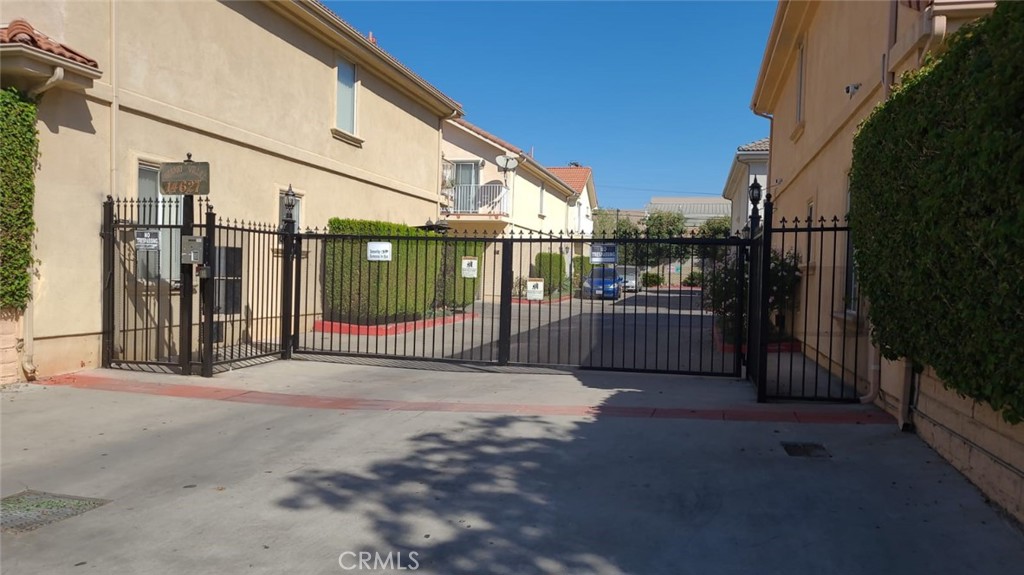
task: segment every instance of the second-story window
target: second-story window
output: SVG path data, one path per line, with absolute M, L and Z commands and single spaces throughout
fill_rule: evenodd
M 356 131 L 356 82 L 355 65 L 341 58 L 337 58 L 336 128 L 343 131 L 354 135 Z
M 541 184 L 540 188 L 539 209 L 539 215 L 545 215 L 544 208 L 546 190 L 544 184 Z

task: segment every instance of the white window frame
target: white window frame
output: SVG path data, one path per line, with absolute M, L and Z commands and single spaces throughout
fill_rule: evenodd
M 539 200 L 539 209 L 538 214 L 541 218 L 546 216 L 545 209 L 545 203 L 546 187 L 544 183 L 541 183 L 539 190 L 540 191 Z
M 168 281 L 173 289 L 179 288 L 181 279 L 180 271 L 181 261 L 180 246 L 181 228 L 158 228 L 160 232 L 160 251 L 154 256 L 158 258 L 156 276 L 150 276 L 148 269 L 149 258 L 154 257 L 153 252 L 136 253 L 136 275 L 139 280 L 154 282 L 164 280 Z M 159 187 L 159 175 L 161 168 L 161 162 L 140 158 L 136 160 L 135 182 L 137 199 L 143 201 L 140 174 L 143 170 L 156 173 L 157 180 L 156 197 L 158 201 L 156 213 L 156 221 L 143 221 L 142 203 L 138 207 L 138 228 L 143 229 L 148 225 L 181 225 L 183 221 L 183 206 L 184 196 L 170 196 L 163 194 Z M 164 201 L 177 201 L 177 209 L 172 211 L 164 210 L 160 204 Z
M 360 86 L 359 69 L 355 63 L 338 54 L 335 59 L 335 72 L 334 76 L 335 90 L 335 101 L 334 130 L 343 134 L 355 137 L 359 132 L 358 110 Z M 339 100 L 341 96 L 339 86 L 341 81 L 342 63 L 350 67 L 352 71 L 351 126 L 342 126 L 338 112 L 341 104 Z

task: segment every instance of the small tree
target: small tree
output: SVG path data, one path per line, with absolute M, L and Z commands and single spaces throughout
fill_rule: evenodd
M 740 267 L 735 256 L 729 255 L 718 260 L 702 274 L 705 296 L 705 308 L 715 314 L 719 322 L 719 326 L 725 338 L 730 339 L 736 335 L 736 330 L 744 328 L 747 324 L 740 325 L 737 314 L 738 298 L 744 295 L 749 282 L 749 266 Z M 769 294 L 768 299 L 769 315 L 777 318 L 783 316 L 788 309 L 792 308 L 801 279 L 799 254 L 791 250 L 784 254 L 776 249 L 771 251 L 768 277 Z M 788 335 L 782 327 L 785 323 L 777 322 L 777 329 L 770 332 L 770 339 L 779 340 L 787 339 Z

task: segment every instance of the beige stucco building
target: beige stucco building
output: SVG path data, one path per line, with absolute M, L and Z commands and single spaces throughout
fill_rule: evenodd
M 444 174 L 442 180 L 442 217 L 454 231 L 475 230 L 490 233 L 526 232 L 550 234 L 592 232 L 591 208 L 597 203 L 590 168 L 579 168 L 587 173 L 577 190 L 555 174 L 555 169 L 545 168 L 528 153 L 462 118 L 446 121 L 443 130 L 442 154 Z M 499 157 L 513 158 L 516 164 L 508 170 L 497 164 Z
M 512 267 L 515 277 L 524 279 L 536 275 L 535 265 L 537 253 L 561 253 L 565 262 L 565 274 L 569 276 L 571 257 L 585 253 L 587 244 L 583 237 L 593 232 L 592 212 L 597 200 L 592 171 L 589 167 L 546 168 L 525 151 L 459 117 L 444 123 L 442 144 L 443 164 L 441 220 L 454 235 L 503 236 L 538 240 L 533 242 L 517 242 L 513 248 Z M 500 243 L 487 241 L 482 266 L 492 280 L 482 282 L 483 295 L 494 297 L 501 283 Z
M 851 164 L 853 140 L 858 124 L 886 97 L 903 72 L 919 67 L 928 52 L 942 49 L 944 39 L 963 24 L 991 11 L 995 2 L 964 0 L 921 0 L 878 2 L 781 1 L 777 9 L 752 99 L 753 112 L 771 118 L 770 157 L 767 188 L 774 197 L 776 218 L 844 217 L 848 209 L 847 174 Z M 883 361 L 874 347 L 861 361 L 861 389 L 879 388 L 875 401 L 910 426 L 992 498 L 1020 518 L 1024 518 L 1024 425 L 1009 425 L 985 405 L 975 403 L 946 390 L 928 369 L 912 393 L 910 371 L 905 363 Z M 818 250 L 811 246 L 803 256 L 805 277 L 834 269 L 849 271 L 849 250 Z M 808 322 L 814 330 L 830 334 L 846 331 L 862 310 L 848 306 L 842 314 L 814 314 Z M 834 286 L 836 298 L 856 301 L 856 281 Z M 809 296 L 814 300 L 819 288 L 810 282 Z
M 730 216 L 731 230 L 735 232 L 740 231 L 749 225 L 749 218 L 751 214 L 751 205 L 748 194 L 748 189 L 755 181 L 764 188 L 767 182 L 769 151 L 769 138 L 763 138 L 738 147 L 729 171 L 723 191 L 722 197 L 730 201 L 731 205 Z M 763 196 L 757 205 L 759 212 L 763 210 Z
M 39 96 L 38 123 L 41 157 L 36 179 L 34 268 L 33 298 L 24 316 L 0 320 L 3 382 L 29 375 L 49 375 L 97 365 L 100 358 L 101 302 L 101 204 L 106 196 L 159 199 L 155 183 L 162 162 L 185 160 L 186 153 L 211 165 L 210 198 L 220 216 L 275 224 L 280 218 L 281 193 L 291 185 L 298 194 L 297 216 L 301 227 L 324 226 L 331 216 L 362 218 L 421 225 L 440 216 L 441 128 L 446 119 L 461 115 L 461 107 L 317 2 L 156 2 L 3 0 L 4 26 L 18 18 L 31 31 L 7 38 L 0 47 L 3 86 L 13 85 Z

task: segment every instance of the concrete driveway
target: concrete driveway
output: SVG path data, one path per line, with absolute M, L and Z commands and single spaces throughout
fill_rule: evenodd
M 492 370 L 424 363 L 407 368 L 291 361 L 248 368 L 208 379 L 97 370 L 2 392 L 2 495 L 28 489 L 111 500 L 95 510 L 27 532 L 2 534 L 2 567 L 5 574 L 399 573 L 413 571 L 438 575 L 798 573 L 952 573 L 1018 574 L 1024 561 L 1024 536 L 955 471 L 913 435 L 900 432 L 886 415 L 866 406 L 756 405 L 748 384 L 730 380 L 578 371 Z M 788 456 L 780 442 L 818 442 L 831 457 Z

